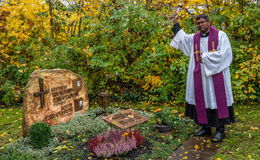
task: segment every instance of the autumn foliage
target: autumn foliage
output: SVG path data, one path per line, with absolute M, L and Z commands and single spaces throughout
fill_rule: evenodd
M 127 1 L 119 0 L 27 0 L 6 0 L 0 4 L 0 104 L 3 108 L 18 105 L 22 103 L 22 92 L 30 74 L 36 69 L 43 68 L 60 68 L 69 69 L 85 77 L 90 90 L 90 97 L 96 97 L 100 91 L 106 90 L 112 93 L 113 99 L 127 101 L 169 102 L 175 104 L 185 102 L 185 87 L 188 59 L 180 52 L 169 46 L 173 33 L 171 31 L 172 24 L 170 17 L 178 5 L 183 6 L 179 13 L 181 26 L 189 33 L 193 33 L 197 31 L 194 24 L 194 17 L 201 13 L 209 14 L 214 25 L 228 34 L 232 44 L 234 58 L 231 68 L 233 93 L 236 102 L 260 101 L 259 78 L 259 62 L 260 56 L 259 51 L 259 5 L 253 1 L 230 1 L 208 0 L 203 1 L 193 0 L 189 1 L 171 0 L 133 0 Z

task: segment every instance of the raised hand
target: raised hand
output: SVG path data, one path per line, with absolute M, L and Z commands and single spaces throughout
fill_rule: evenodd
M 178 22 L 178 14 L 176 12 L 173 16 L 173 20 L 174 24 Z

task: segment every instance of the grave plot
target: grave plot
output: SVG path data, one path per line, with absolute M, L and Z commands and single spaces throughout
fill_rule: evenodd
M 140 111 L 136 110 L 121 110 L 110 106 L 107 111 L 108 115 L 104 116 L 100 114 L 105 111 L 101 108 L 96 108 L 86 112 L 74 116 L 74 118 L 67 122 L 51 126 L 52 132 L 52 138 L 49 145 L 41 149 L 36 149 L 31 146 L 29 138 L 23 138 L 11 144 L 4 149 L 1 156 L 7 159 L 15 154 L 18 158 L 37 159 L 45 158 L 50 159 L 80 159 L 84 160 L 91 159 L 115 159 L 119 160 L 130 159 L 165 159 L 169 157 L 175 149 L 179 147 L 182 143 L 188 139 L 190 134 L 192 134 L 196 128 L 191 121 L 184 119 L 179 119 L 175 126 L 174 125 L 175 130 L 167 135 L 159 133 L 155 128 L 153 122 L 153 112 Z M 115 148 L 106 152 L 108 156 L 98 154 L 98 148 L 92 150 L 89 148 L 91 140 L 95 139 L 97 135 L 104 136 L 114 130 L 118 130 L 117 139 L 114 135 L 113 138 L 119 140 L 113 143 Z M 135 116 L 137 120 L 146 119 L 146 121 L 135 125 L 126 129 L 122 129 L 104 120 L 105 118 L 116 116 L 115 120 L 121 121 L 126 118 L 128 123 L 128 118 L 132 119 L 130 124 L 132 125 L 135 118 Z M 131 143 L 132 148 L 122 149 L 130 145 L 123 144 L 127 142 Z M 110 143 L 112 142 L 108 137 L 107 141 L 99 140 L 96 142 L 103 142 Z M 98 143 L 100 148 L 102 148 L 102 144 Z M 121 150 L 117 148 L 117 147 L 121 146 Z

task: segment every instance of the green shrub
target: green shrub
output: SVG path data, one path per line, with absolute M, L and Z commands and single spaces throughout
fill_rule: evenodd
M 179 117 L 172 112 L 171 112 L 170 108 L 167 107 L 163 108 L 160 112 L 158 109 L 157 113 L 156 111 L 153 118 L 156 124 L 167 125 L 168 125 L 168 126 L 177 124 L 179 121 Z
M 51 136 L 51 129 L 49 125 L 45 123 L 39 122 L 40 123 L 36 123 L 32 125 L 29 131 L 29 135 L 32 146 L 36 148 L 41 148 L 47 146 L 49 144 Z
M 75 27 L 74 31 L 60 28 L 66 28 L 67 18 L 58 17 L 64 13 L 71 13 L 76 14 L 74 9 L 63 7 L 54 7 L 55 21 L 57 32 L 53 39 L 47 30 L 42 31 L 39 27 L 36 32 L 28 37 L 28 39 L 21 44 L 14 43 L 11 47 L 7 45 L 2 47 L 7 51 L 0 51 L 0 107 L 9 107 L 18 106 L 22 101 L 22 93 L 29 76 L 33 70 L 40 68 L 47 69 L 59 68 L 68 69 L 83 76 L 87 83 L 89 96 L 91 100 L 97 98 L 100 91 L 104 90 L 109 91 L 113 95 L 111 99 L 115 101 L 144 101 L 176 104 L 185 102 L 185 94 L 186 76 L 189 62 L 189 58 L 169 45 L 173 35 L 171 31 L 172 23 L 164 17 L 171 13 L 174 5 L 165 1 L 153 7 L 131 1 L 118 0 L 114 1 L 108 1 L 100 6 L 98 16 L 82 16 L 79 23 L 75 21 L 74 25 L 67 28 Z M 251 2 L 245 3 L 245 1 L 226 1 L 224 2 L 212 2 L 207 11 L 214 25 L 218 28 L 226 32 L 231 42 L 233 54 L 233 61 L 230 68 L 232 83 L 232 88 L 235 102 L 260 102 L 259 77 L 259 47 L 260 23 L 255 19 L 259 19 L 259 4 Z M 195 15 L 183 16 L 180 16 L 180 25 L 188 33 L 193 33 L 197 31 L 195 23 Z M 76 28 L 81 25 L 80 34 L 76 35 Z M 62 41 L 64 35 L 69 37 Z M 27 21 L 22 22 L 27 25 Z M 82 9 L 76 9 L 77 12 Z M 42 35 L 38 33 L 47 33 Z
M 28 70 L 28 68 L 25 72 L 25 67 L 20 67 L 20 68 L 13 65 L 8 65 L 0 64 L 0 107 L 5 108 L 12 107 L 16 107 L 20 106 L 22 102 L 23 92 L 23 88 L 27 82 L 27 80 L 31 71 Z

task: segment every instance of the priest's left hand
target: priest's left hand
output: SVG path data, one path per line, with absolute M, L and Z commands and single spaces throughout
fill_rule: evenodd
M 202 63 L 202 57 L 200 55 L 199 60 L 199 62 Z

